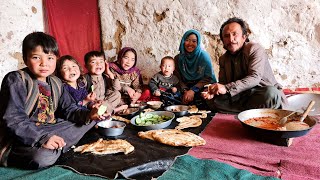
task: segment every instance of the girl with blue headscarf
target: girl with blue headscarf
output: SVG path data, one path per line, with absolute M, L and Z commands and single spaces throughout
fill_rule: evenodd
M 199 32 L 195 30 L 188 30 L 183 36 L 180 45 L 179 49 L 180 53 L 174 58 L 175 60 L 176 67 L 175 71 L 175 75 L 179 78 L 180 82 L 180 86 L 184 93 L 182 99 L 183 104 L 189 104 L 193 102 L 199 98 L 200 100 L 200 93 L 203 89 L 204 85 L 218 82 L 217 81 L 213 69 L 211 62 L 211 59 L 208 53 L 201 49 L 200 45 L 201 41 L 201 37 Z

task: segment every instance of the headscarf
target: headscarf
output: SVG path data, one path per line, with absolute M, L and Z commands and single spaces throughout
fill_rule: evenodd
M 191 29 L 193 30 L 188 30 L 183 36 L 179 47 L 179 51 L 180 51 L 178 64 L 180 73 L 185 79 L 190 81 L 199 80 L 203 78 L 205 76 L 212 77 L 214 80 L 214 76 L 212 68 L 211 61 L 210 57 L 205 51 L 201 49 L 201 37 L 199 32 L 198 31 Z M 195 34 L 197 38 L 197 46 L 194 51 L 190 53 L 185 50 L 184 44 L 186 40 L 190 34 Z M 211 68 L 206 68 L 210 64 Z M 198 71 L 201 67 L 202 71 Z
M 140 77 L 140 70 L 136 67 L 137 59 L 137 54 L 135 50 L 133 48 L 129 47 L 123 47 L 119 52 L 117 57 L 117 61 L 115 62 L 109 63 L 110 68 L 114 69 L 115 71 L 121 75 L 126 74 L 130 74 L 134 72 L 136 72 Z M 133 66 L 128 70 L 124 70 L 121 66 L 121 61 L 126 52 L 127 52 L 130 51 L 134 53 L 135 55 L 135 62 Z

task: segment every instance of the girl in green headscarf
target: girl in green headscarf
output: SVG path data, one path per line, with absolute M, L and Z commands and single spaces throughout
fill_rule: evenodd
M 213 69 L 211 62 L 211 59 L 208 53 L 201 49 L 200 45 L 201 41 L 201 37 L 199 32 L 195 30 L 188 30 L 183 36 L 180 45 L 179 50 L 180 52 L 175 58 L 176 67 L 175 74 L 179 79 L 181 88 L 184 93 L 182 99 L 183 104 L 190 104 L 194 102 L 194 100 L 200 99 L 200 93 L 203 89 L 204 85 L 217 82 Z

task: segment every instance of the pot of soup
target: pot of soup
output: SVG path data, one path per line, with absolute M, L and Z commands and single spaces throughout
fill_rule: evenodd
M 237 119 L 241 122 L 244 127 L 246 128 L 257 137 L 261 137 L 265 139 L 271 139 L 286 138 L 290 138 L 302 136 L 306 134 L 316 125 L 318 120 L 315 117 L 309 116 L 306 117 L 303 122 L 298 121 L 303 113 L 296 113 L 288 117 L 287 123 L 281 126 L 279 122 L 282 117 L 289 115 L 292 111 L 287 110 L 271 109 L 251 109 L 242 112 L 237 115 Z

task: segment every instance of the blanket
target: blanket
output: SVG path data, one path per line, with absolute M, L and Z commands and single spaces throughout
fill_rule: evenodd
M 225 114 L 218 113 L 208 125 L 201 135 L 207 142 L 206 146 L 201 146 L 193 148 L 188 153 L 198 158 L 208 159 L 212 159 L 229 164 L 237 168 L 244 169 L 259 175 L 279 177 L 283 179 L 300 179 L 303 177 L 309 179 L 320 179 L 320 157 L 318 154 L 320 147 L 320 140 L 319 136 L 320 132 L 320 126 L 316 125 L 307 135 L 300 137 L 294 138 L 292 145 L 288 147 L 279 146 L 264 142 L 259 141 L 248 132 L 235 117 L 235 115 Z
M 100 177 L 82 175 L 60 167 L 52 167 L 40 170 L 25 170 L 13 168 L 4 167 L 0 167 L 0 179 L 3 180 L 9 179 L 12 180 L 16 179 L 23 180 L 36 180 L 34 179 L 51 180 L 57 179 L 72 180 L 74 179 L 79 180 L 100 180 L 105 179 Z
M 266 177 L 253 174 L 248 171 L 235 168 L 227 164 L 212 160 L 201 160 L 193 157 L 189 155 L 184 155 L 176 158 L 174 163 L 168 171 L 167 171 L 161 176 L 156 179 L 161 180 L 165 180 L 188 179 L 208 179 L 212 180 L 231 179 L 249 179 L 262 180 L 266 180 L 279 179 L 272 177 Z

